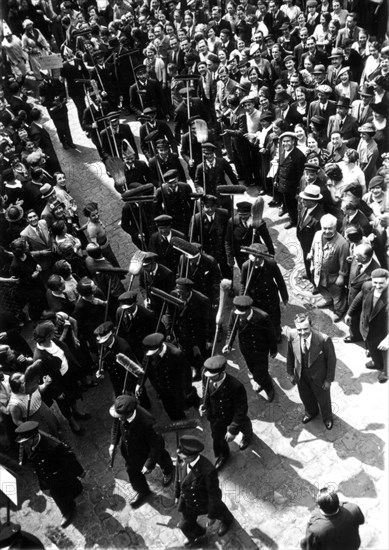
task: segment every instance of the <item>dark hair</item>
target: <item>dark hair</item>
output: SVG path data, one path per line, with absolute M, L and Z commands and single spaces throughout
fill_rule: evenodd
M 308 320 L 311 325 L 311 318 L 310 318 L 308 313 L 304 312 L 303 312 L 295 315 L 294 320 L 295 323 L 301 323 L 307 320 Z
M 53 224 L 51 226 L 51 231 L 54 237 L 62 235 L 64 233 L 64 229 L 66 233 L 66 230 L 67 226 L 65 221 L 61 219 L 53 222 Z
M 31 111 L 30 115 L 30 119 L 33 121 L 38 121 L 41 117 L 41 111 L 39 109 L 33 108 Z
M 56 261 L 53 267 L 53 272 L 58 275 L 62 276 L 61 277 L 65 278 L 70 275 L 71 275 L 72 272 L 71 265 L 63 259 Z
M 90 214 L 95 211 L 98 210 L 98 205 L 96 202 L 92 202 L 92 201 L 88 203 L 84 206 L 83 212 L 86 217 L 90 217 Z
M 20 393 L 20 391 L 24 381 L 24 376 L 21 372 L 16 372 L 11 375 L 9 379 L 9 384 L 12 392 L 16 393 Z
M 336 492 L 328 487 L 325 487 L 320 490 L 316 501 L 320 509 L 326 514 L 334 514 L 339 508 L 339 498 Z
M 94 259 L 98 259 L 102 257 L 102 253 L 101 248 L 98 244 L 93 243 L 89 243 L 87 247 L 87 252 L 88 256 Z
M 50 290 L 55 291 L 59 289 L 62 286 L 63 280 L 61 276 L 57 274 L 54 274 L 50 276 L 47 282 L 47 285 Z

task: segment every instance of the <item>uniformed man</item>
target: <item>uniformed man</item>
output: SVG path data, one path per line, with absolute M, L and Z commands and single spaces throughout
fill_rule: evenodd
M 179 172 L 175 169 L 173 169 L 163 174 L 164 182 L 157 190 L 155 198 L 155 214 L 161 214 L 165 213 L 173 217 L 172 223 L 175 229 L 187 235 L 188 233 L 192 210 L 191 194 L 192 192 L 191 186 L 185 182 L 179 180 Z
M 214 453 L 216 458 L 215 467 L 218 471 L 224 466 L 228 459 L 230 452 L 228 443 L 234 440 L 241 430 L 243 436 L 239 445 L 240 450 L 246 449 L 250 443 L 253 433 L 251 421 L 247 415 L 248 409 L 247 395 L 244 385 L 238 380 L 226 372 L 227 360 L 220 354 L 207 359 L 204 364 L 203 377 L 203 404 L 200 408 L 200 416 L 205 414 L 210 423 Z
M 182 515 L 179 527 L 188 539 L 185 545 L 189 547 L 199 547 L 206 544 L 206 529 L 197 522 L 198 515 L 207 515 L 211 525 L 217 519 L 221 520 L 217 534 L 221 537 L 225 535 L 232 525 L 234 518 L 222 500 L 222 495 L 219 485 L 217 471 L 208 459 L 200 454 L 204 449 L 203 443 L 196 436 L 184 435 L 180 438 L 178 453 L 184 463 L 180 469 L 180 488 L 178 510 Z
M 172 217 L 165 214 L 155 217 L 154 221 L 157 227 L 158 231 L 151 235 L 149 245 L 149 251 L 154 252 L 158 256 L 160 263 L 168 268 L 174 273 L 176 273 L 181 253 L 172 246 L 170 241 L 173 236 L 179 237 L 185 239 L 185 235 L 179 231 L 172 229 Z
M 211 305 L 209 299 L 199 292 L 193 289 L 194 284 L 193 281 L 187 278 L 178 278 L 176 281 L 176 290 L 178 295 L 185 303 L 184 307 L 179 311 L 176 318 L 176 322 L 173 328 L 179 343 L 186 355 L 191 365 L 194 369 L 194 379 L 200 380 L 200 371 L 210 348 L 213 337 L 213 327 L 211 324 Z
M 225 247 L 228 265 L 233 267 L 235 258 L 240 270 L 246 258 L 245 253 L 241 253 L 241 247 L 245 246 L 249 246 L 254 242 L 259 243 L 263 242 L 266 245 L 268 253 L 275 255 L 275 250 L 265 222 L 255 229 L 250 225 L 249 220 L 251 213 L 252 204 L 247 201 L 242 201 L 236 204 L 237 213 L 234 217 L 229 219 L 225 237 Z
M 118 328 L 118 333 L 124 340 L 130 344 L 131 351 L 140 363 L 143 357 L 143 352 L 142 341 L 145 336 L 155 331 L 158 320 L 156 314 L 152 311 L 137 303 L 138 294 L 138 290 L 129 290 L 119 296 L 119 306 L 116 312 L 116 325 Z M 164 327 L 162 326 L 160 331 L 164 332 Z
M 169 143 L 166 139 L 161 139 L 156 142 L 155 148 L 156 150 L 156 155 L 149 160 L 149 165 L 151 176 L 151 181 L 157 188 L 164 180 L 162 175 L 170 170 L 175 169 L 178 171 L 180 181 L 186 181 L 185 173 L 182 165 L 176 153 L 171 152 Z
M 283 277 L 276 261 L 263 255 L 267 253 L 266 246 L 255 242 L 249 248 L 253 253 L 249 254 L 249 258 L 242 266 L 240 286 L 240 293 L 250 296 L 253 300 L 253 305 L 269 314 L 271 320 L 276 332 L 278 343 L 281 339 L 281 325 L 280 296 L 285 307 L 288 303 L 288 291 Z
M 151 289 L 156 288 L 169 294 L 175 287 L 175 276 L 173 272 L 165 266 L 159 263 L 157 254 L 153 252 L 146 252 L 142 261 L 142 268 L 139 275 L 139 284 L 142 295 L 145 301 L 145 306 L 157 315 L 159 315 L 164 302 L 159 298 L 151 294 Z
M 111 433 L 111 443 L 109 449 L 111 458 L 116 447 L 121 439 L 121 452 L 125 461 L 130 483 L 136 494 L 130 504 L 133 509 L 139 508 L 151 494 L 145 475 L 150 474 L 157 464 L 161 467 L 163 474 L 162 484 L 165 488 L 172 482 L 174 469 L 171 458 L 165 448 L 165 443 L 161 435 L 157 434 L 153 427 L 155 420 L 146 410 L 139 406 L 134 395 L 122 395 L 116 398 L 115 403 L 110 409 L 110 414 L 115 419 Z
M 269 315 L 263 311 L 257 308 L 253 308 L 253 299 L 249 296 L 239 296 L 234 298 L 233 303 L 235 307 L 230 317 L 228 328 L 226 345 L 223 348 L 223 353 L 230 353 L 237 332 L 239 337 L 239 346 L 251 375 L 249 375 L 253 389 L 257 392 L 265 391 L 269 403 L 273 401 L 275 394 L 272 380 L 269 374 L 268 356 L 275 357 L 277 353 L 277 339 L 275 331 Z
M 202 252 L 201 244 L 197 243 L 190 243 L 198 252 L 194 255 L 187 256 L 183 254 L 180 259 L 178 273 L 185 273 L 187 269 L 187 277 L 194 282 L 194 289 L 208 297 L 213 307 L 217 307 L 219 296 L 220 284 L 222 277 L 220 269 L 215 259 L 211 256 Z
M 143 112 L 140 118 L 142 125 L 140 126 L 139 133 L 140 143 L 141 149 L 147 160 L 150 160 L 154 155 L 152 140 L 146 138 L 153 133 L 153 139 L 156 141 L 160 139 L 166 139 L 172 146 L 174 153 L 177 153 L 177 143 L 176 143 L 172 132 L 165 120 L 156 120 L 157 111 L 156 107 L 146 107 Z
M 34 421 L 27 421 L 18 426 L 15 431 L 17 435 L 16 442 L 22 444 L 29 460 L 32 464 L 41 490 L 48 490 L 63 515 L 62 528 L 69 526 L 72 521 L 76 507 L 74 500 L 81 494 L 83 487 L 79 479 L 85 476 L 85 471 L 68 445 L 47 434 L 39 431 L 39 423 Z
M 203 207 L 201 213 L 197 213 L 192 220 L 193 227 L 192 238 L 192 242 L 202 243 L 203 251 L 216 259 L 220 267 L 223 277 L 231 279 L 232 277 L 231 268 L 227 265 L 227 261 L 225 247 L 225 238 L 229 216 L 228 211 L 217 206 L 217 197 L 214 195 L 205 195 L 202 197 Z
M 194 405 L 198 405 L 199 401 L 196 390 L 191 383 L 191 373 L 190 366 L 182 351 L 178 347 L 166 342 L 163 334 L 159 333 L 153 333 L 145 337 L 142 342 L 145 352 L 145 359 L 143 362 L 145 374 L 137 388 L 137 395 L 141 395 L 140 388 L 143 388 L 145 383 L 148 378 L 162 402 L 166 412 L 172 421 L 182 420 L 186 418 L 184 409 Z
M 116 355 L 120 352 L 130 358 L 134 356 L 128 343 L 122 337 L 114 335 L 114 326 L 111 321 L 107 321 L 98 326 L 94 332 L 98 346 L 102 348 L 100 357 L 101 365 L 99 363 L 99 371 L 104 367 L 108 370 L 115 396 L 121 395 L 125 391 L 130 391 L 134 393 L 137 381 L 133 375 L 126 376 L 127 371 L 116 362 Z

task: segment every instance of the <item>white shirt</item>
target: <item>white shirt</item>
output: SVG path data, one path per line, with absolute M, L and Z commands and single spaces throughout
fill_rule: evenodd
M 312 336 L 312 332 L 305 340 L 306 350 L 309 351 L 311 344 Z M 304 339 L 305 338 L 300 338 L 300 344 L 302 344 L 302 342 Z
M 37 344 L 37 348 L 42 350 L 46 350 L 49 354 L 60 359 L 61 361 L 61 366 L 60 368 L 61 376 L 65 375 L 69 368 L 67 359 L 63 350 L 53 342 L 52 341 L 49 347 L 44 347 L 39 344 Z

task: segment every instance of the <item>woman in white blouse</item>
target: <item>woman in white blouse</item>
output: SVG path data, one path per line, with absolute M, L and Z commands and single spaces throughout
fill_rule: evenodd
M 347 149 L 344 155 L 343 160 L 339 164 L 340 168 L 341 168 L 345 185 L 356 182 L 362 187 L 363 192 L 367 191 L 366 190 L 366 184 L 364 172 L 361 169 L 357 164 L 359 159 L 359 155 L 357 151 L 353 149 Z
M 362 73 L 360 84 L 361 88 L 365 84 L 367 84 L 374 79 L 374 77 L 380 74 L 380 51 L 378 42 L 374 41 L 369 44 L 369 54 L 366 60 L 364 69 Z

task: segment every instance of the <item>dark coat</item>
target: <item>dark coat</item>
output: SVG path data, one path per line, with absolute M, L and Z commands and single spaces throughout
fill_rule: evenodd
M 274 255 L 275 252 L 274 247 L 265 222 L 262 223 L 258 228 L 254 229 L 251 227 L 245 227 L 242 223 L 239 215 L 235 215 L 233 224 L 231 218 L 228 222 L 225 240 L 225 246 L 228 264 L 232 266 L 233 258 L 235 257 L 240 265 L 244 262 L 248 255 L 240 252 L 241 247 L 245 246 L 249 246 L 253 243 L 262 243 L 266 245 L 269 253 Z
M 85 94 L 85 89 L 83 84 L 75 82 L 78 79 L 89 79 L 89 73 L 81 59 L 75 59 L 74 66 L 68 62 L 64 63 L 61 69 L 61 76 L 66 79 L 67 83 L 68 92 L 70 97 L 76 97 L 84 98 Z
M 32 122 L 30 128 L 29 136 L 36 146 L 41 148 L 44 153 L 49 157 L 48 168 L 51 172 L 58 171 L 62 170 L 57 157 L 53 144 L 51 140 L 50 135 L 46 129 L 37 125 L 35 122 Z
M 198 346 L 202 354 L 205 355 L 206 345 L 206 341 L 211 341 L 213 337 L 213 330 L 210 319 L 211 305 L 209 299 L 198 291 L 193 290 L 190 298 L 186 303 L 182 310 L 179 310 L 176 320 L 175 331 L 180 345 L 186 350 L 193 350 L 193 346 Z
M 233 435 L 238 435 L 241 425 L 247 420 L 248 407 L 247 394 L 244 386 L 239 380 L 227 373 L 223 383 L 212 393 L 208 390 L 204 402 L 207 415 L 207 419 L 211 422 L 216 421 L 222 422 L 228 426 L 227 431 Z M 203 394 L 204 396 L 208 378 L 203 376 Z
M 149 274 L 143 268 L 139 275 L 139 284 L 143 297 L 150 299 L 150 308 L 155 314 L 159 315 L 164 302 L 159 298 L 150 293 L 150 288 L 156 288 L 165 292 L 170 293 L 175 287 L 175 275 L 172 271 L 162 264 L 157 264 L 157 270 L 155 274 Z
M 317 230 L 321 229 L 320 220 L 324 214 L 324 210 L 321 204 L 317 204 L 315 208 L 305 217 L 306 208 L 302 208 L 299 213 L 298 221 L 296 231 L 296 235 L 300 243 L 301 247 L 304 252 L 308 254 L 311 248 L 314 235 Z
M 217 187 L 220 185 L 227 185 L 226 177 L 227 175 L 232 184 L 238 185 L 239 183 L 236 175 L 231 166 L 224 158 L 216 157 L 215 166 L 210 169 L 206 163 L 205 166 L 205 188 L 204 190 L 205 194 L 210 194 L 218 196 Z M 204 171 L 203 163 L 201 163 L 196 167 L 195 182 L 195 187 L 204 187 L 203 171 Z
M 134 150 L 135 156 L 138 160 L 138 153 L 136 145 L 134 136 L 129 125 L 127 124 L 119 124 L 118 132 L 113 133 L 109 127 L 101 132 L 102 148 L 103 154 L 103 158 L 110 156 L 117 156 L 115 145 L 115 141 L 119 155 L 119 157 L 122 158 L 122 144 L 124 140 L 127 140 L 133 150 Z
M 151 182 L 151 177 L 148 165 L 143 161 L 137 159 L 130 163 L 126 163 L 124 169 L 126 179 L 126 183 L 128 184 L 135 182 L 140 183 L 143 185 Z
M 289 298 L 287 288 L 284 279 L 276 262 L 270 259 L 265 259 L 262 267 L 256 266 L 253 274 L 250 278 L 250 283 L 246 294 L 253 299 L 254 306 L 259 308 L 270 314 L 274 310 L 279 308 L 279 294 L 283 302 L 287 302 Z M 252 262 L 248 259 L 242 266 L 240 286 L 240 293 L 244 294 L 248 276 L 249 267 L 251 268 Z
M 357 145 L 359 140 L 358 125 L 356 119 L 350 115 L 346 116 L 341 128 L 337 116 L 333 115 L 329 118 L 327 129 L 327 135 L 329 139 L 332 132 L 335 131 L 340 131 L 343 140 L 347 140 L 347 146 L 353 148 Z
M 169 155 L 166 161 L 162 160 L 159 155 L 152 157 L 149 162 L 149 166 L 151 181 L 157 189 L 162 180 L 162 175 L 170 170 L 174 169 L 178 171 L 178 180 L 186 182 L 186 177 L 185 172 L 177 154 L 173 153 L 169 153 Z
M 39 442 L 29 458 L 33 466 L 39 482 L 40 489 L 53 491 L 56 493 L 65 492 L 70 499 L 74 499 L 80 492 L 80 483 L 78 479 L 85 471 L 68 445 L 47 434 L 41 433 Z
M 161 235 L 159 230 L 151 235 L 149 245 L 149 251 L 157 254 L 160 263 L 170 269 L 174 273 L 176 273 L 180 257 L 180 252 L 173 248 L 170 242 Z M 171 232 L 172 236 L 180 237 L 185 239 L 185 235 L 177 230 L 172 229 Z
M 188 128 L 188 110 L 186 102 L 182 101 L 176 108 L 174 114 L 174 136 L 177 143 L 181 143 L 181 133 L 185 133 Z M 199 98 L 190 98 L 190 115 L 193 116 L 198 115 L 202 119 L 206 119 L 207 117 L 203 104 Z
M 192 189 L 190 184 L 180 182 L 174 185 L 166 184 L 162 184 L 157 190 L 155 198 L 155 215 L 168 214 L 173 218 L 172 225 L 175 229 L 182 232 L 187 236 L 191 217 L 193 205 L 191 199 Z
M 224 504 L 222 501 L 222 494 L 219 486 L 218 475 L 216 470 L 209 460 L 202 456 L 181 482 L 181 492 L 179 500 L 178 511 L 182 512 L 187 511 L 192 511 L 197 514 L 207 514 L 210 520 L 224 513 Z
M 121 452 L 128 466 L 141 463 L 149 470 L 153 470 L 159 458 L 165 447 L 164 441 L 161 435 L 157 434 L 154 429 L 155 419 L 142 407 L 138 406 L 134 420 L 130 423 L 116 419 L 115 420 L 112 432 L 112 442 L 117 444 L 121 437 Z
M 130 343 L 131 350 L 138 360 L 141 361 L 143 354 L 143 350 L 142 341 L 146 336 L 155 332 L 158 320 L 155 314 L 151 311 L 142 306 L 138 305 L 135 316 L 131 316 L 126 309 L 123 314 L 119 334 Z M 121 316 L 122 308 L 118 307 L 116 314 L 116 325 L 117 325 Z M 162 328 L 159 332 L 163 332 Z
M 185 390 L 185 382 L 187 377 L 191 375 L 190 371 L 190 367 L 182 351 L 178 348 L 166 342 L 166 350 L 162 357 L 159 355 L 148 358 L 147 374 L 144 378 L 144 381 L 149 378 L 158 395 L 164 399 L 170 399 L 176 402 L 183 402 Z
M 157 107 L 161 105 L 161 102 L 159 96 L 159 92 L 160 88 L 156 80 L 148 79 L 145 86 L 138 82 L 138 87 L 134 84 L 130 86 L 130 106 L 133 113 L 137 116 L 141 116 L 144 109 L 148 107 Z M 141 100 L 137 89 L 146 92 L 141 94 Z
M 254 357 L 257 355 L 263 355 L 263 353 L 276 353 L 277 349 L 277 339 L 275 330 L 268 314 L 259 308 L 252 308 L 253 315 L 249 321 L 242 321 L 238 320 L 237 328 L 239 337 L 239 347 L 244 357 Z M 228 326 L 228 335 L 232 334 L 231 333 L 235 318 L 235 314 L 231 314 Z M 229 336 L 226 337 L 228 342 Z
M 348 300 L 348 304 L 351 305 L 354 299 L 362 289 L 363 284 L 366 282 L 371 281 L 371 273 L 376 269 L 380 268 L 379 263 L 373 259 L 366 269 L 361 273 L 357 274 L 358 262 L 355 256 L 352 261 L 350 266 L 349 281 L 348 288 L 349 286 Z
M 312 514 L 307 526 L 306 533 L 300 543 L 302 550 L 315 550 L 319 548 L 325 550 L 359 550 L 361 542 L 359 534 L 359 525 L 364 524 L 365 520 L 363 513 L 357 505 L 345 502 L 340 505 L 339 510 L 335 516 L 325 517 L 318 508 Z
M 116 356 L 118 353 L 122 353 L 131 359 L 134 359 L 133 349 L 129 345 L 123 337 L 115 336 L 112 346 L 104 348 L 103 355 L 103 361 L 109 375 L 112 385 L 114 391 L 115 397 L 121 395 L 124 391 L 128 391 L 134 393 L 138 381 L 139 380 L 129 373 L 126 379 L 126 370 L 116 362 Z M 125 381 L 126 380 L 126 385 L 124 385 Z
M 285 157 L 281 152 L 278 171 L 276 177 L 278 191 L 282 193 L 290 193 L 297 192 L 302 175 L 304 171 L 305 155 L 296 147 Z
M 172 132 L 170 128 L 166 122 L 162 120 L 156 120 L 155 127 L 151 127 L 147 122 L 141 125 L 139 130 L 140 146 L 143 153 L 148 160 L 155 155 L 150 141 L 145 141 L 145 139 L 149 133 L 154 131 L 158 132 L 153 139 L 154 144 L 160 139 L 165 139 L 174 147 L 173 152 L 177 153 L 177 145 Z
M 200 257 L 200 261 L 195 265 L 190 263 L 187 277 L 194 282 L 194 289 L 208 297 L 212 304 L 216 303 L 219 297 L 220 284 L 222 277 L 217 261 L 212 256 L 202 253 Z M 179 273 L 182 267 L 186 273 L 186 261 L 183 263 L 183 256 L 181 256 L 179 267 Z
M 325 118 L 327 122 L 331 116 L 336 114 L 336 103 L 330 100 L 327 103 L 327 108 L 323 111 L 320 110 L 320 100 L 316 100 L 311 102 L 309 106 L 308 113 L 307 125 L 309 128 L 310 119 L 315 115 L 321 116 Z
M 215 258 L 220 264 L 225 260 L 225 247 L 224 245 L 229 215 L 228 211 L 221 208 L 217 208 L 214 215 L 214 219 L 210 221 L 204 212 L 195 215 L 193 223 L 193 233 L 192 238 L 193 242 L 201 243 L 201 236 L 200 223 L 202 223 L 202 228 L 203 248 L 204 252 Z
M 387 288 L 382 294 L 373 308 L 373 296 L 374 290 L 371 281 L 364 283 L 361 290 L 355 298 L 349 308 L 347 314 L 352 316 L 361 310 L 360 325 L 360 331 L 364 341 L 368 340 L 371 346 L 378 345 L 387 334 L 387 321 L 389 312 L 388 293 Z
M 308 362 L 309 374 L 316 386 L 322 387 L 324 382 L 333 382 L 335 377 L 336 357 L 334 347 L 330 337 L 316 331 L 312 330 L 312 335 L 311 344 L 309 349 Z M 288 339 L 287 364 L 287 371 L 290 376 L 296 376 L 298 380 L 302 377 L 302 365 L 300 339 L 295 329 L 291 329 Z

